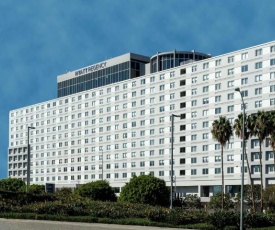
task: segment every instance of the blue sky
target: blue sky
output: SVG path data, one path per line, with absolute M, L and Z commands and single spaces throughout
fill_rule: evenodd
M 259 44 L 274 40 L 275 13 L 275 4 L 274 0 L 157 0 L 38 0 L 0 0 L 0 80 L 0 120 L 1 124 L 0 141 L 0 178 L 7 178 L 8 120 L 9 111 L 18 108 L 56 98 L 56 76 L 71 70 L 78 69 L 125 53 L 132 52 L 150 56 L 162 51 L 180 50 L 197 51 L 217 55 Z

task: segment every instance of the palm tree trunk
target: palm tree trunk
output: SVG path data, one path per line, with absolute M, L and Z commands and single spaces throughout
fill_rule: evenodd
M 263 179 L 262 164 L 262 141 L 260 141 L 260 157 L 259 155 L 260 161 L 260 172 L 261 188 L 261 212 L 263 212 Z
M 248 169 L 249 176 L 250 180 L 251 196 L 252 200 L 252 212 L 255 213 L 255 205 L 254 192 L 254 188 L 252 179 L 250 165 L 248 159 L 246 148 L 245 149 L 245 153 L 246 161 Z M 243 168 L 242 170 L 244 170 Z
M 222 200 L 222 212 L 224 209 L 224 171 L 223 156 L 223 147 L 222 145 L 221 152 L 221 161 L 222 175 L 222 186 L 221 190 Z

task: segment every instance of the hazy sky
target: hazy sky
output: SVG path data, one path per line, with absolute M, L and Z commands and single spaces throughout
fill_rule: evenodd
M 34 104 L 56 98 L 56 76 L 68 71 L 77 69 L 126 53 L 131 52 L 151 56 L 159 51 L 184 50 L 189 51 L 194 50 L 215 55 L 221 54 L 274 40 L 275 36 L 275 0 L 147 0 L 0 0 L 0 75 L 1 79 L 0 88 L 0 120 L 1 124 L 0 141 L 0 178 L 7 178 L 8 120 L 10 110 Z

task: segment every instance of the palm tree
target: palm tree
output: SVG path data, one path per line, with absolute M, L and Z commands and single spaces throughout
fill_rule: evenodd
M 224 175 L 223 156 L 223 151 L 227 141 L 229 141 L 233 133 L 232 131 L 232 127 L 228 119 L 224 116 L 220 116 L 218 120 L 214 120 L 214 121 L 212 124 L 212 128 L 211 132 L 212 134 L 212 138 L 217 141 L 221 144 L 221 159 L 222 177 L 222 187 L 221 191 L 222 195 L 222 211 L 224 208 Z
M 269 123 L 268 128 L 269 126 L 269 133 L 270 137 L 269 144 L 271 148 L 273 151 L 274 166 L 275 168 L 275 111 L 270 111 L 268 114 Z
M 268 116 L 266 112 L 264 111 L 258 111 L 257 114 L 255 114 L 251 115 L 251 136 L 257 136 L 257 137 L 259 141 L 260 151 L 259 155 L 260 163 L 260 171 L 261 189 L 261 210 L 263 213 L 263 179 L 262 160 L 262 144 L 265 138 L 269 136 L 269 125 Z
M 243 115 L 242 113 L 237 116 L 239 117 L 235 119 L 234 123 L 233 128 L 235 131 L 236 136 L 237 136 L 241 139 L 243 139 L 243 135 L 242 131 L 243 127 Z M 254 194 L 253 183 L 252 179 L 250 166 L 247 154 L 246 147 L 245 145 L 244 147 L 243 146 L 244 150 L 248 170 L 249 174 L 251 191 L 252 204 L 252 208 L 253 214 L 255 211 L 255 203 Z M 250 131 L 247 126 L 250 124 L 250 116 L 247 116 L 245 113 L 245 122 L 246 120 L 244 134 L 245 144 L 246 145 L 246 141 L 248 140 L 250 135 Z M 242 170 L 244 170 L 243 168 Z

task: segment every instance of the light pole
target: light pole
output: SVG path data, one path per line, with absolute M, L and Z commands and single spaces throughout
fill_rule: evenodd
M 245 128 L 245 106 L 243 98 L 243 96 L 242 92 L 241 92 L 239 87 L 238 87 L 234 90 L 240 93 L 242 101 L 243 113 L 242 130 L 242 167 L 241 184 L 241 196 L 240 213 L 240 230 L 243 230 L 243 209 L 244 197 L 243 199 L 244 193 L 244 163 L 245 141 L 245 134 L 244 136 Z
M 29 127 L 28 125 L 28 132 L 27 147 L 27 182 L 26 189 L 26 193 L 28 192 L 28 188 L 30 184 L 30 150 L 29 135 L 29 130 L 31 129 L 35 129 L 35 127 Z
M 171 135 L 172 140 L 171 141 L 171 170 L 170 174 L 171 178 L 171 186 L 170 197 L 171 195 L 170 200 L 170 209 L 174 208 L 173 207 L 173 151 L 174 135 L 174 117 L 180 117 L 180 115 L 178 115 L 172 114 L 171 116 L 172 120 Z
M 102 181 L 103 179 L 103 149 L 102 151 Z

